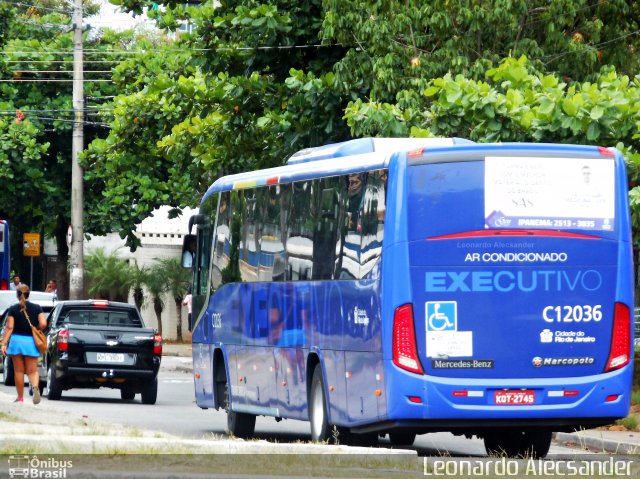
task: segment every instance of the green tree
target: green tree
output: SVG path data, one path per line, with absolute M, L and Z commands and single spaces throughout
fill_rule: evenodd
M 348 130 L 341 118 L 346 101 L 342 93 L 335 93 L 333 65 L 345 52 L 339 45 L 318 46 L 322 15 L 320 0 L 296 3 L 280 0 L 265 3 L 243 0 L 222 2 L 214 8 L 212 1 L 188 8 L 178 2 L 164 2 L 168 8 L 150 12 L 164 27 L 175 28 L 178 20 L 187 19 L 195 25 L 195 34 L 181 36 L 175 44 L 161 45 L 152 53 L 142 54 L 119 66 L 114 73 L 114 80 L 123 93 L 115 99 L 110 137 L 91 143 L 84 160 L 91 191 L 99 193 L 89 200 L 92 216 L 88 222 L 91 232 L 104 233 L 114 228 L 127 238 L 127 246 L 136 247 L 139 241 L 133 234 L 134 227 L 157 206 L 169 204 L 179 208 L 197 203 L 208 186 L 220 175 L 281 164 L 293 152 L 304 147 L 349 138 Z M 120 4 L 133 11 L 140 11 L 149 2 L 123 0 Z
M 637 35 L 640 21 L 640 6 L 634 1 L 550 0 L 496 0 L 488 3 L 471 0 L 438 0 L 426 2 L 418 0 L 386 0 L 382 2 L 369 2 L 361 0 L 324 0 L 323 40 L 336 41 L 349 48 L 348 53 L 334 66 L 338 84 L 362 86 L 374 101 L 393 102 L 400 91 L 424 87 L 429 80 L 450 73 L 480 79 L 488 69 L 507 56 L 527 56 L 538 70 L 557 72 L 561 77 L 569 77 L 581 81 L 598 72 L 603 65 L 615 65 L 621 72 L 629 74 L 637 71 L 640 59 L 636 53 L 640 45 L 640 39 Z
M 73 120 L 71 71 L 73 63 L 73 39 L 71 29 L 71 8 L 65 0 L 44 0 L 37 2 L 0 2 L 0 134 L 2 143 L 0 158 L 4 177 L 13 179 L 6 182 L 0 194 L 0 214 L 11 223 L 13 267 L 17 270 L 24 270 L 21 246 L 22 232 L 37 231 L 56 239 L 58 255 L 56 276 L 59 280 L 62 298 L 66 289 L 66 268 L 68 253 L 66 242 L 66 233 L 70 220 L 71 141 Z M 109 55 L 108 52 L 130 50 L 135 43 L 135 35 L 130 32 L 117 33 L 106 30 L 98 34 L 89 30 L 85 35 L 85 119 L 84 130 L 86 142 L 108 133 L 104 121 L 98 114 L 102 110 L 106 116 L 103 103 L 105 97 L 115 95 L 115 86 L 110 81 L 110 74 L 98 73 L 110 68 L 126 55 Z M 84 1 L 84 15 L 92 15 L 99 7 L 98 1 Z
M 638 60 L 640 6 L 633 1 L 501 0 L 491 3 L 463 0 L 365 2 L 361 0 L 313 0 L 308 2 L 233 0 L 186 3 L 172 0 L 157 2 L 162 7 L 148 12 L 162 28 L 175 29 L 180 21 L 194 24 L 194 34 L 181 36 L 174 44 L 158 45 L 154 52 L 132 58 L 114 70 L 114 79 L 121 94 L 115 100 L 110 136 L 92 143 L 84 160 L 91 191 L 89 229 L 98 234 L 116 229 L 132 248 L 139 245 L 133 228 L 155 208 L 166 203 L 176 207 L 172 214 L 179 214 L 180 208 L 196 204 L 209 184 L 220 175 L 278 165 L 298 149 L 367 134 L 403 135 L 426 134 L 422 116 L 428 109 L 429 99 L 422 94 L 433 78 L 462 75 L 477 82 L 503 58 L 527 54 L 535 71 L 552 73 L 564 83 L 597 81 L 602 65 L 613 65 L 623 74 L 637 70 Z M 140 13 L 152 3 L 146 0 L 121 0 L 116 2 L 132 12 Z
M 107 254 L 104 249 L 99 248 L 86 256 L 85 263 L 85 271 L 88 285 L 87 290 L 90 296 L 95 298 L 108 299 L 112 301 L 128 302 L 129 293 L 133 284 L 133 269 L 126 260 L 120 257 L 116 251 Z
M 149 272 L 147 267 L 143 266 L 141 267 L 135 262 L 131 269 L 132 291 L 134 302 L 139 311 L 142 311 L 145 301 L 144 287 L 147 281 Z
M 159 261 L 159 269 L 163 272 L 162 276 L 166 283 L 166 290 L 170 295 L 174 301 L 177 313 L 177 340 L 182 342 L 182 302 L 191 281 L 191 270 L 183 268 L 179 259 L 171 258 L 166 258 Z

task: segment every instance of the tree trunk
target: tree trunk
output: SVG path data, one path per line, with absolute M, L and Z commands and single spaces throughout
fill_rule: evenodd
M 160 298 L 154 298 L 154 311 L 156 315 L 158 327 L 158 332 L 162 337 L 162 323 L 161 314 L 163 310 L 162 304 Z
M 136 305 L 139 311 L 142 311 L 142 307 L 144 299 L 144 293 L 142 288 L 140 287 L 134 287 L 133 292 L 133 298 Z
M 174 299 L 176 305 L 177 315 L 177 341 L 181 343 L 183 339 L 182 334 L 182 301 L 179 299 Z

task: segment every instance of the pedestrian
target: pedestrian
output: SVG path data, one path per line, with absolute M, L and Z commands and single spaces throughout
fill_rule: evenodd
M 24 373 L 28 376 L 33 392 L 33 403 L 38 404 L 41 399 L 39 388 L 39 378 L 37 366 L 40 353 L 36 347 L 31 328 L 31 324 L 42 331 L 46 326 L 46 318 L 41 307 L 28 301 L 30 290 L 27 285 L 22 284 L 17 287 L 16 293 L 19 302 L 8 309 L 4 336 L 2 340 L 2 354 L 11 357 L 14 369 L 14 380 L 18 398 L 13 402 L 23 402 L 24 384 Z
M 13 276 L 13 281 L 10 285 L 10 290 L 17 290 L 17 287 L 22 284 L 20 276 L 17 274 Z
M 54 279 L 50 279 L 46 287 L 45 292 L 57 294 L 57 281 Z
M 188 294 L 183 298 L 182 304 L 187 306 L 188 316 L 188 331 L 191 332 L 192 330 L 192 293 L 191 286 L 188 290 Z

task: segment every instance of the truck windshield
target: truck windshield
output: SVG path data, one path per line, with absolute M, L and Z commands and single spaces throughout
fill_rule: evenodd
M 73 310 L 66 313 L 63 318 L 63 324 L 101 326 L 106 326 L 142 327 L 142 325 L 139 317 L 132 312 L 124 311 L 107 311 L 85 310 Z

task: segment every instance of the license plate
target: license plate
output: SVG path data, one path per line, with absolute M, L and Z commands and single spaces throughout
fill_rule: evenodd
M 102 353 L 98 352 L 96 355 L 96 361 L 103 363 L 125 363 L 125 355 L 122 353 Z
M 502 390 L 500 391 L 496 391 L 494 397 L 494 401 L 496 405 L 533 405 L 535 402 L 535 391 L 531 390 Z

